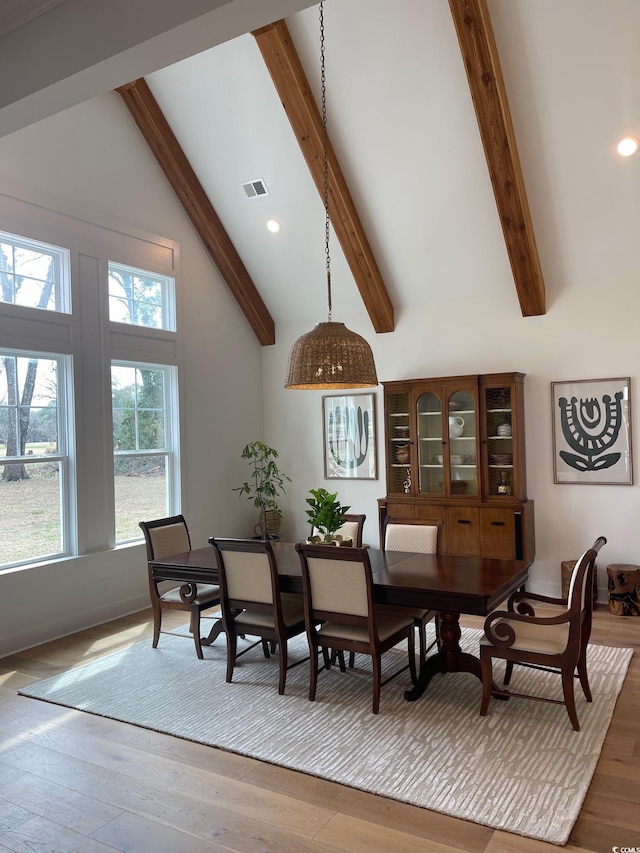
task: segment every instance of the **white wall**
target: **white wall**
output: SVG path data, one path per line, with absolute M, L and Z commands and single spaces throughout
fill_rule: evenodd
M 110 93 L 0 139 L 0 188 L 6 194 L 75 218 L 138 236 L 142 233 L 161 235 L 180 244 L 180 273 L 177 286 L 181 322 L 181 394 L 186 416 L 182 425 L 184 490 L 182 508 L 189 522 L 195 547 L 206 545 L 211 534 L 248 535 L 255 522 L 255 510 L 230 491 L 247 477 L 240 453 L 244 444 L 263 435 L 260 346 L 209 258 L 118 95 Z M 142 544 L 51 563 L 40 567 L 0 573 L 0 655 L 5 654 L 148 605 L 146 561 Z M 109 578 L 109 592 L 101 592 L 101 578 Z M 8 225 L 0 219 L 0 231 Z

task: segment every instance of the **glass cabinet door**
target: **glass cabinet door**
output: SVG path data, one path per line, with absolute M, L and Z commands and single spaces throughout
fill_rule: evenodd
M 386 398 L 387 424 L 387 434 L 388 484 L 389 492 L 410 494 L 412 490 L 411 455 L 411 433 L 409 403 L 409 393 L 400 393 L 388 394 Z
M 514 439 L 512 429 L 512 389 L 508 387 L 487 388 L 485 401 L 487 438 L 488 474 L 487 494 L 491 497 L 511 497 L 514 492 Z
M 417 410 L 417 430 L 418 450 L 419 490 L 420 494 L 444 495 L 446 487 L 444 474 L 445 470 L 445 449 L 443 443 L 443 414 L 441 397 L 435 392 L 426 392 L 418 397 L 416 406 Z
M 469 391 L 457 390 L 450 394 L 447 407 L 448 419 L 450 495 L 476 496 L 479 492 L 477 446 L 477 415 L 475 398 Z

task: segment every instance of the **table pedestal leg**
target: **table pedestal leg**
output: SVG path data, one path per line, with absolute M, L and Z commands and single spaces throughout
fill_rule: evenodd
M 439 651 L 422 662 L 416 685 L 410 690 L 405 692 L 405 700 L 414 701 L 422 696 L 433 676 L 439 673 L 456 672 L 469 672 L 475 675 L 478 679 L 482 680 L 480 660 L 476 656 L 462 652 L 459 643 L 461 635 L 459 620 L 460 614 L 456 612 L 441 611 L 439 615 L 440 647 Z
M 223 632 L 224 628 L 222 619 L 220 618 L 214 622 L 210 631 L 206 638 L 201 638 L 201 645 L 211 645 L 219 635 Z

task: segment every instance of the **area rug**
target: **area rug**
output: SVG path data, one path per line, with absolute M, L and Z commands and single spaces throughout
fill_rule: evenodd
M 320 673 L 316 701 L 308 701 L 308 662 L 289 670 L 285 696 L 277 695 L 277 658 L 264 659 L 259 646 L 241 657 L 232 684 L 225 683 L 225 637 L 204 650 L 205 660 L 199 662 L 189 641 L 164 634 L 156 650 L 146 641 L 18 691 L 22 694 L 232 751 L 383 796 L 506 831 L 562 845 L 566 843 L 588 789 L 633 651 L 592 645 L 587 659 L 594 703 L 588 704 L 576 684 L 577 706 L 582 732 L 574 733 L 564 706 L 514 699 L 508 702 L 492 700 L 487 718 L 479 716 L 481 683 L 468 673 L 435 676 L 422 698 L 409 704 L 402 696 L 408 685 L 405 673 L 382 688 L 380 714 L 371 714 L 371 677 L 368 657 L 358 655 L 355 668 L 342 674 L 337 668 Z M 516 666 L 512 680 L 513 689 L 560 696 L 559 677 Z M 463 629 L 462 649 L 477 654 L 480 630 Z M 290 641 L 290 661 L 301 660 L 308 654 L 305 637 Z M 387 673 L 407 661 L 399 647 L 385 655 Z

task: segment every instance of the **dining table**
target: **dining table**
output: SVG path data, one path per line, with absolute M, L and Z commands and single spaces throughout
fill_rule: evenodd
M 468 672 L 482 680 L 479 656 L 461 651 L 460 614 L 485 616 L 505 601 L 511 593 L 525 586 L 531 561 L 513 560 L 471 555 L 418 553 L 367 548 L 373 579 L 375 602 L 381 604 L 438 611 L 438 650 L 421 661 L 417 682 L 405 695 L 406 701 L 413 701 L 422 696 L 432 678 L 437 674 Z M 210 545 L 148 562 L 154 578 L 159 581 L 169 580 L 180 583 L 219 583 L 214 549 Z M 294 543 L 273 541 L 271 545 L 276 559 L 281 592 L 302 593 L 302 576 L 300 558 Z M 210 645 L 224 629 L 219 618 L 201 644 Z

